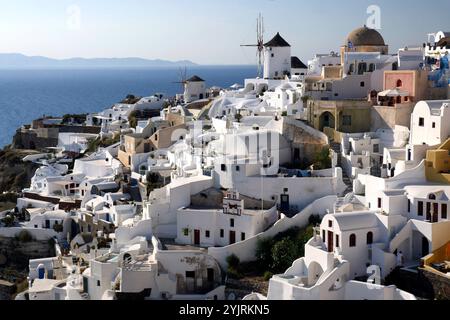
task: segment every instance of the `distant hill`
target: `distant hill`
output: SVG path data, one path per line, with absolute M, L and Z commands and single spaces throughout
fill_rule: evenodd
M 12 53 L 0 53 L 0 68 L 6 69 L 13 68 L 124 68 L 147 67 L 168 67 L 195 66 L 196 64 L 188 60 L 176 61 L 170 61 L 158 59 L 151 60 L 140 58 L 94 58 L 90 59 L 84 58 L 54 59 L 41 56 L 27 56 L 22 54 Z

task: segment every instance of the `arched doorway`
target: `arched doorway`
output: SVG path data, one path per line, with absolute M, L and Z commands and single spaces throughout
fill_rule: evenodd
M 313 262 L 309 265 L 308 270 L 308 285 L 311 286 L 315 285 L 324 272 L 320 264 L 316 262 Z
M 335 119 L 334 115 L 330 112 L 327 111 L 320 115 L 319 121 L 320 131 L 323 131 L 325 127 L 329 127 L 330 128 L 335 129 Z

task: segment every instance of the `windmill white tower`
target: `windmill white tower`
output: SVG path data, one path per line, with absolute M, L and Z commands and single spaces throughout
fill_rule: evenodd
M 257 49 L 258 69 L 258 77 L 261 77 L 263 71 L 264 49 L 264 19 L 261 13 L 260 13 L 257 19 L 257 37 L 256 44 L 245 45 L 241 45 L 241 47 L 256 47 Z

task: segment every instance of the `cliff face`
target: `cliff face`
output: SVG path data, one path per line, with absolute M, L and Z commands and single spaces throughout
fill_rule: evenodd
M 27 150 L 20 150 L 6 148 L 0 151 L 0 193 L 6 192 L 20 192 L 24 188 L 29 187 L 31 179 L 38 167 L 36 164 L 28 162 L 26 163 L 21 160 L 26 156 L 32 154 L 37 154 L 37 151 Z

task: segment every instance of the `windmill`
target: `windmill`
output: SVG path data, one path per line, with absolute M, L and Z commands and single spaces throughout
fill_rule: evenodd
M 178 70 L 177 74 L 179 81 L 173 82 L 174 83 L 181 84 L 181 92 L 185 91 L 184 90 L 184 84 L 186 83 L 187 77 L 187 69 L 185 66 L 184 68 L 180 67 Z
M 257 49 L 258 65 L 258 77 L 261 77 L 262 73 L 262 69 L 264 54 L 264 19 L 261 13 L 260 13 L 258 18 L 257 19 L 257 39 L 256 44 L 246 45 L 241 45 L 241 47 L 256 47 Z

